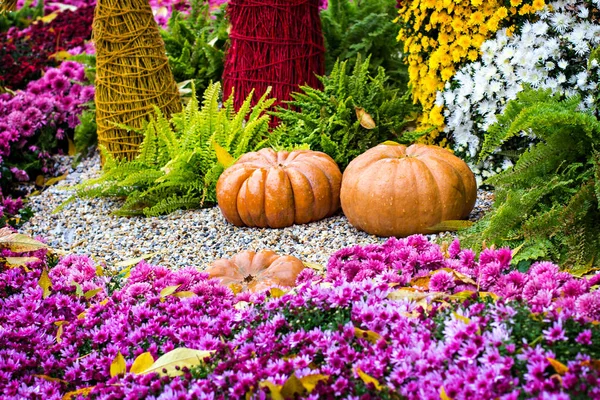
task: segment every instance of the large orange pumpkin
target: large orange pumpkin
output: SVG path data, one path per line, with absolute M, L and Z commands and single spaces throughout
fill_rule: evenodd
M 276 285 L 290 287 L 294 286 L 298 275 L 305 267 L 301 261 L 297 258 L 292 256 L 280 256 L 276 253 L 270 250 L 264 250 L 257 253 L 253 251 L 246 250 L 236 254 L 230 259 L 220 259 L 213 262 L 210 267 L 206 270 L 212 278 L 219 278 L 222 284 L 227 286 L 232 285 L 239 286 L 244 291 L 249 291 L 256 292 L 267 289 Z
M 381 144 L 365 152 L 351 162 L 344 173 L 341 191 L 341 202 L 344 213 L 353 226 L 368 233 L 380 236 L 406 236 L 418 233 L 431 233 L 426 229 L 443 221 L 467 218 L 474 206 L 477 194 L 476 182 L 473 174 L 466 163 L 447 150 L 437 146 L 415 144 L 408 147 L 396 144 Z
M 341 185 L 342 175 L 336 163 L 325 153 L 307 150 L 277 152 L 272 149 L 262 149 L 262 150 L 245 154 L 233 165 L 224 171 L 217 183 L 217 201 L 222 213 L 228 221 L 237 226 L 249 226 L 278 228 L 320 220 L 335 213 L 340 207 L 339 193 Z

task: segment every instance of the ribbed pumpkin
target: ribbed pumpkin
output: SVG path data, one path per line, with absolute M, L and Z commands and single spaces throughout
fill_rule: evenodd
M 344 213 L 353 226 L 368 233 L 380 236 L 406 236 L 418 233 L 431 233 L 426 229 L 443 221 L 467 218 L 474 206 L 477 194 L 476 182 L 473 174 L 466 163 L 444 148 L 420 144 L 405 146 L 392 143 L 379 145 L 363 153 L 351 162 L 344 173 L 341 191 L 341 202 Z
M 217 183 L 217 201 L 222 213 L 228 221 L 237 226 L 245 226 L 279 228 L 316 221 L 332 215 L 340 208 L 339 197 L 342 175 L 336 163 L 325 153 L 306 150 L 276 152 L 272 149 L 262 149 L 262 150 L 245 154 L 233 165 L 224 171 Z
M 249 291 L 256 292 L 267 289 L 276 285 L 290 287 L 294 286 L 298 275 L 305 267 L 301 261 L 297 258 L 292 256 L 281 256 L 270 250 L 264 250 L 257 253 L 253 251 L 245 250 L 236 254 L 230 259 L 221 259 L 214 261 L 206 271 L 211 277 L 220 279 L 221 284 L 228 286 L 232 285 L 237 286 L 243 291 Z

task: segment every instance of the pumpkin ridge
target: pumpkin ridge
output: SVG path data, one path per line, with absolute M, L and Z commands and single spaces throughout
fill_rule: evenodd
M 295 218 L 295 211 L 293 207 L 294 201 L 294 195 L 291 183 L 287 174 L 283 168 L 277 166 L 270 169 L 267 173 L 265 184 L 265 215 L 269 227 L 278 228 L 291 225 Z
M 450 166 L 453 171 L 458 178 L 459 183 L 462 187 L 462 191 L 465 205 L 462 210 L 460 218 L 463 219 L 468 217 L 473 208 L 474 204 L 476 200 L 476 196 L 471 199 L 469 195 L 469 191 L 465 179 L 468 179 L 460 173 L 468 171 L 470 173 L 469 177 L 470 177 L 476 192 L 476 185 L 474 177 L 469 169 L 465 170 L 464 168 L 461 168 L 461 164 L 457 164 L 441 157 L 439 152 L 430 154 L 430 157 L 433 159 L 438 160 L 443 162 Z
M 453 189 L 454 189 L 459 193 L 467 194 L 466 187 L 456 167 L 449 161 L 439 157 L 435 154 L 432 154 L 427 157 L 447 166 L 452 172 L 456 178 L 456 182 L 458 183 L 458 187 L 452 185 Z M 441 183 L 438 179 L 435 179 L 436 184 L 438 187 L 439 194 L 443 192 L 442 190 Z M 461 210 L 461 215 L 456 217 L 453 216 L 448 219 L 461 218 L 464 210 Z M 446 219 L 447 215 L 442 215 L 442 222 Z M 465 202 L 464 195 L 462 195 L 463 199 L 463 203 Z
M 265 217 L 261 210 L 264 210 L 265 196 L 265 182 L 266 168 L 260 168 L 255 170 L 253 174 L 247 179 L 248 185 L 245 200 L 247 211 L 251 217 L 251 222 L 259 227 L 264 227 L 268 225 Z
M 252 224 L 253 222 L 253 218 L 249 211 L 247 207 L 246 200 L 249 196 L 248 183 L 249 177 L 244 180 L 241 186 L 239 191 L 237 192 L 236 201 L 236 208 L 241 219 L 245 225 Z M 254 170 L 250 176 L 254 175 L 258 170 Z M 242 195 L 243 193 L 243 197 L 239 197 Z
M 328 188 L 327 193 L 331 194 L 333 189 L 334 185 L 330 178 L 329 174 L 317 163 L 310 162 L 305 164 L 313 168 L 318 171 L 319 171 L 321 175 L 325 177 L 328 184 Z M 332 209 L 337 205 L 333 204 L 335 200 L 334 196 L 330 196 L 329 206 L 327 210 L 324 215 L 318 215 L 316 218 L 320 219 L 328 216 L 332 213 Z M 315 201 L 313 211 L 316 216 L 318 210 L 314 208 L 318 206 L 317 202 Z M 313 192 L 313 197 L 315 197 L 314 188 L 309 178 L 308 180 L 310 185 Z M 337 210 L 333 210 L 334 213 Z M 303 173 L 304 177 L 306 175 Z
M 418 163 L 425 172 L 430 179 L 430 186 L 432 182 L 434 190 L 431 194 L 435 195 L 438 199 L 431 199 L 432 204 L 428 204 L 427 206 L 433 209 L 429 212 L 421 213 L 424 215 L 433 215 L 436 209 L 438 211 L 439 217 L 433 218 L 436 220 L 441 220 L 444 215 L 443 208 L 443 204 L 441 209 L 438 207 L 431 207 L 435 204 L 443 203 L 445 199 L 442 199 L 442 192 L 437 178 L 432 171 L 425 159 L 420 159 L 415 157 L 414 160 L 418 162 Z M 435 224 L 430 222 L 423 226 L 419 227 L 420 233 L 424 233 L 424 230 Z M 414 176 L 417 181 L 418 178 L 418 174 Z M 422 208 L 420 206 L 418 211 L 422 212 Z M 421 198 L 418 195 L 417 193 L 417 198 Z
M 226 170 L 223 174 L 228 178 L 233 175 L 239 175 L 238 180 L 234 180 L 239 184 L 235 188 L 236 195 L 234 200 L 231 196 L 219 196 L 222 200 L 219 205 L 222 211 L 225 210 L 224 216 L 235 225 L 243 225 L 244 223 L 237 209 L 237 199 L 240 190 L 243 184 L 253 172 L 251 169 L 246 168 L 244 164 L 239 164 L 239 167 L 233 168 L 235 165 Z M 225 182 L 229 183 L 231 179 L 223 179 L 217 183 L 217 193 L 224 192 L 231 192 L 234 190 L 226 188 L 224 190 L 220 182 Z M 232 185 L 228 185 L 229 188 Z M 228 215 L 231 218 L 227 218 Z
M 303 169 L 292 167 L 294 166 L 289 166 L 287 171 L 291 170 L 296 173 L 303 177 L 307 183 L 310 189 L 310 193 L 312 198 L 310 215 L 316 215 L 315 207 L 317 206 L 315 197 L 314 188 L 311 181 L 302 170 Z M 295 212 L 294 217 L 294 223 L 301 223 L 298 218 L 298 207 L 296 207 L 296 200 L 298 196 L 296 194 L 296 189 L 292 182 L 292 178 L 290 180 L 288 175 L 292 188 Z M 306 223 L 310 222 L 315 218 L 311 218 Z

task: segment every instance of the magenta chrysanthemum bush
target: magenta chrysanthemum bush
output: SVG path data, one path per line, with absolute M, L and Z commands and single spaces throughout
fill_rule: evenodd
M 43 77 L 28 84 L 25 90 L 16 92 L 14 95 L 6 93 L 0 95 L 0 165 L 11 172 L 0 177 L 0 182 L 3 188 L 9 189 L 13 182 L 22 182 L 35 178 L 32 174 L 50 174 L 54 172 L 48 162 L 52 152 L 59 148 L 67 149 L 67 137 L 79 123 L 78 117 L 85 110 L 85 104 L 94 100 L 94 87 L 87 85 L 83 65 L 68 60 L 56 68 L 51 68 L 46 71 Z
M 285 397 L 297 393 L 300 398 L 389 399 L 439 399 L 442 392 L 450 398 L 555 399 L 600 397 L 600 294 L 597 289 L 599 278 L 576 278 L 563 273 L 550 263 L 539 263 L 526 273 L 509 272 L 510 253 L 505 250 L 488 250 L 478 259 L 455 243 L 445 252 L 419 235 L 401 240 L 392 239 L 383 245 L 343 249 L 332 257 L 325 279 L 310 269 L 303 273 L 295 289 L 286 293 L 280 290 L 257 294 L 235 294 L 193 267 L 175 271 L 141 262 L 129 272 L 112 277 L 101 276 L 94 262 L 86 256 L 70 255 L 57 262 L 40 252 L 23 256 L 35 256 L 45 261 L 28 263 L 28 269 L 2 267 L 0 282 L 0 391 L 7 398 L 61 398 L 66 392 L 85 389 L 91 398 L 265 399 L 277 393 Z M 131 374 L 133 361 L 147 351 L 155 358 L 182 347 L 215 351 L 201 363 L 178 370 L 178 374 Z M 495 295 L 457 295 L 467 280 L 508 297 L 495 299 Z M 418 292 L 409 287 L 404 274 L 437 292 Z M 529 305 L 527 300 L 547 298 L 548 302 Z M 125 364 L 110 374 L 122 354 Z M 14 255 L 3 249 L 2 257 Z

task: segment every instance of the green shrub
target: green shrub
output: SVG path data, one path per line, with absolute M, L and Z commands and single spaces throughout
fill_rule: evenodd
M 392 89 L 388 84 L 388 78 L 383 68 L 379 67 L 375 76 L 370 73 L 370 57 L 363 60 L 358 56 L 352 73 L 347 73 L 347 61 L 337 62 L 333 68 L 331 75 L 319 78 L 325 87 L 321 90 L 305 86 L 301 87 L 302 93 L 293 93 L 294 100 L 286 103 L 289 108 L 280 107 L 272 114 L 281 120 L 282 124 L 277 130 L 285 144 L 303 143 L 309 145 L 312 150 L 322 151 L 328 154 L 344 169 L 350 160 L 372 147 L 387 140 L 392 140 L 402 143 L 413 143 L 422 133 L 408 132 L 405 129 L 411 117 L 417 110 L 410 99 L 410 92 L 400 93 L 398 89 Z M 375 126 L 370 128 L 367 123 L 368 115 L 373 119 Z M 359 119 L 362 110 L 369 114 Z
M 326 49 L 326 76 L 331 73 L 337 60 L 348 61 L 351 65 L 355 63 L 359 54 L 371 54 L 370 73 L 375 76 L 379 67 L 383 67 L 389 78 L 389 83 L 400 88 L 405 88 L 408 81 L 407 67 L 402 61 L 402 44 L 396 41 L 397 28 L 393 21 L 397 16 L 396 0 L 329 0 L 328 8 L 321 12 L 322 27 Z
M 84 183 L 75 188 L 79 197 L 113 196 L 125 198 L 125 203 L 115 214 L 124 216 L 139 215 L 154 216 L 169 213 L 181 208 L 187 209 L 213 205 L 216 201 L 215 186 L 224 166 L 218 162 L 216 149 L 223 149 L 234 158 L 270 145 L 272 139 L 267 137 L 270 117 L 263 112 L 273 104 L 274 99 L 267 99 L 268 92 L 261 98 L 254 108 L 250 107 L 251 93 L 237 114 L 233 108 L 233 96 L 220 106 L 220 84 L 210 84 L 204 95 L 201 109 L 193 89 L 193 96 L 183 112 L 176 114 L 168 121 L 157 108 L 156 117 L 143 128 L 144 140 L 140 148 L 140 154 L 132 161 L 118 161 L 104 151 L 105 163 L 101 177 Z
M 215 12 L 211 12 L 207 0 L 192 0 L 190 14 L 184 14 L 174 11 L 168 23 L 168 29 L 160 31 L 165 44 L 170 66 L 176 82 L 181 82 L 192 80 L 196 86 L 197 93 L 203 93 L 208 87 L 210 83 L 220 81 L 223 72 L 224 48 L 228 40 L 227 25 L 225 18 L 224 5 Z
M 472 228 L 462 233 L 464 245 L 479 243 L 483 239 L 488 245 L 509 246 L 515 250 L 514 261 L 525 266 L 533 260 L 550 258 L 574 271 L 600 265 L 600 211 L 599 207 L 600 189 L 600 123 L 591 111 L 585 112 L 580 110 L 580 97 L 573 97 L 563 100 L 549 91 L 527 89 L 507 105 L 506 111 L 488 131 L 481 153 L 482 158 L 497 150 L 510 139 L 523 134 L 535 139 L 535 144 L 521 154 L 514 167 L 489 179 L 486 183 L 492 184 L 496 190 L 496 200 L 492 211 Z
M 4 13 L 0 13 L 0 33 L 8 31 L 9 28 L 14 27 L 21 29 L 25 28 L 31 24 L 35 20 L 44 16 L 44 0 L 38 0 L 35 6 L 33 6 L 34 0 L 26 0 L 24 5 L 16 11 Z

